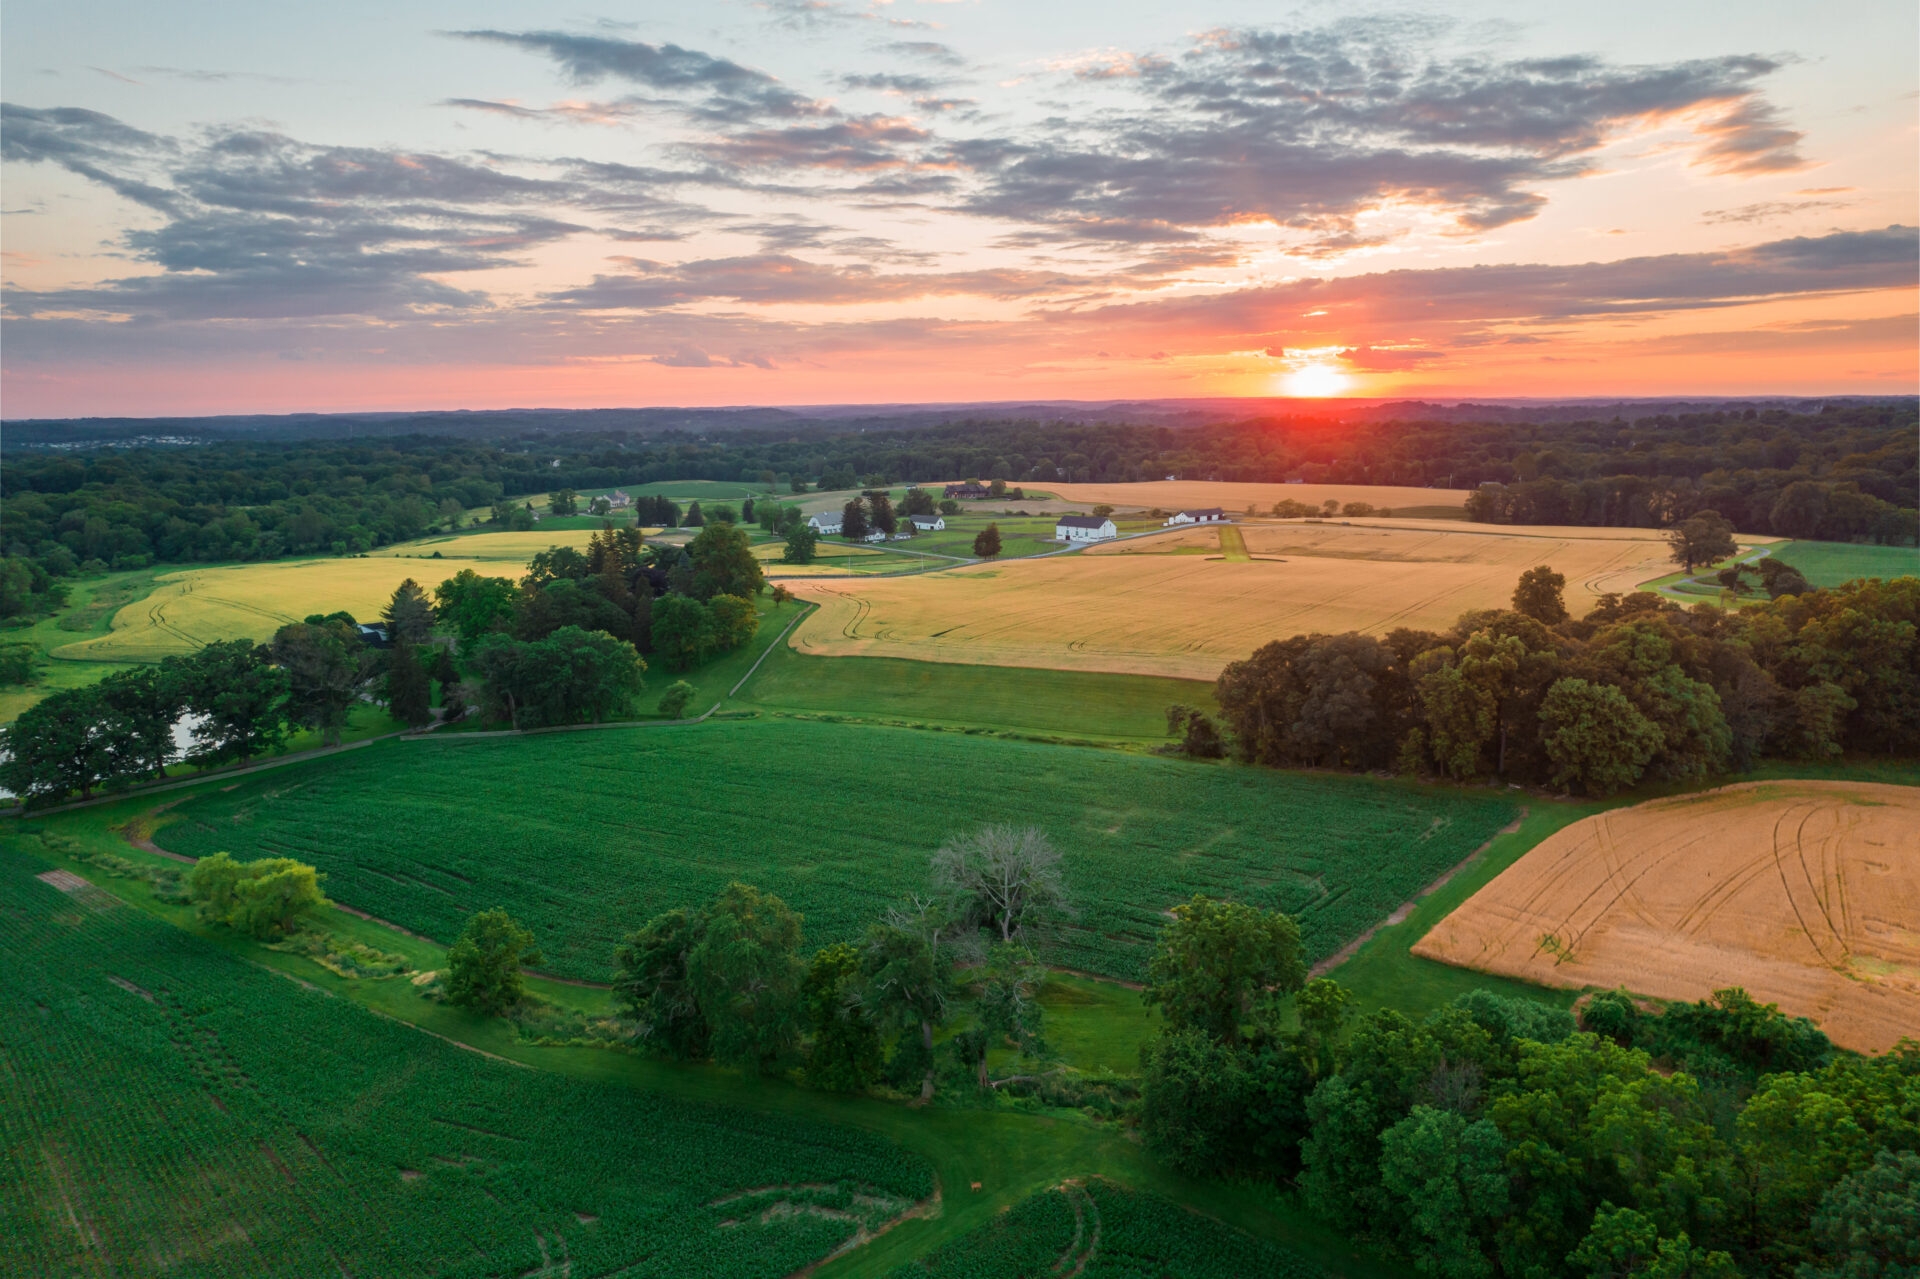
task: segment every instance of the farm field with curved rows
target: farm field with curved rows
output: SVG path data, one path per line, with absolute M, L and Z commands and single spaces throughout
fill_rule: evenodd
M 809 946 L 855 940 L 890 907 L 927 888 L 928 857 L 947 837 L 999 820 L 1040 826 L 1059 850 L 1077 914 L 1060 932 L 1055 963 L 1137 981 L 1167 909 L 1200 891 L 1298 914 L 1310 960 L 1331 954 L 1476 848 L 1516 814 L 1511 801 L 1367 779 L 1209 767 L 1149 756 L 948 733 L 779 719 L 490 739 L 392 742 L 186 798 L 153 837 L 170 853 L 295 856 L 327 873 L 326 891 L 340 902 L 446 943 L 473 912 L 500 904 L 534 929 L 554 974 L 607 981 L 619 940 L 660 912 L 705 902 L 736 878 L 777 894 L 804 915 Z
M 1660 999 L 1696 1000 L 1734 984 L 1792 1014 L 1811 1017 L 1842 1047 L 1883 1052 L 1920 1027 L 1920 788 L 1839 781 L 1753 782 L 1603 813 L 1576 823 L 1545 840 L 1442 921 L 1412 949 L 1416 956 L 1562 988 L 1621 986 Z
M 1477 527 L 1437 521 L 1347 523 L 1249 522 L 1235 525 L 1251 558 L 1232 562 L 1220 548 L 1220 528 L 1190 528 L 1101 546 L 1078 554 L 1000 563 L 887 581 L 805 583 L 795 591 L 822 607 L 797 627 L 789 643 L 799 652 L 829 656 L 871 655 L 937 661 L 1209 678 L 1268 641 L 1298 633 L 1354 630 L 1382 634 L 1398 627 L 1444 629 L 1466 610 L 1507 606 L 1521 571 L 1545 562 L 1567 577 L 1567 606 L 1578 617 L 1604 592 L 1625 592 L 1669 569 L 1666 542 L 1652 530 Z
M 863 1130 L 676 1099 L 494 1061 L 252 964 L 24 854 L 0 849 L 0 1023 L 9 1027 L 0 1089 L 0 1141 L 10 1156 L 7 1193 L 0 1197 L 0 1271 L 10 1275 L 436 1275 L 456 1279 L 507 1274 L 785 1276 L 894 1218 L 935 1189 L 927 1161 Z

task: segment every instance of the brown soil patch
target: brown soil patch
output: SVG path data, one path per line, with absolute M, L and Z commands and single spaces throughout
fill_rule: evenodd
M 1787 781 L 1744 784 L 1599 814 L 1559 831 L 1515 863 L 1413 946 L 1415 955 L 1561 988 L 1622 987 L 1660 999 L 1694 1000 L 1736 985 L 1792 1014 L 1812 1017 L 1840 1046 L 1882 1052 L 1920 1027 L 1920 788 L 1851 782 Z

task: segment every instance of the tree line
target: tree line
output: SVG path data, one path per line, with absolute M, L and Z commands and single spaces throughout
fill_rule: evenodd
M 779 493 L 973 477 L 1006 484 L 1181 479 L 1430 486 L 1472 491 L 1470 517 L 1493 522 L 1667 527 L 1700 511 L 1715 510 L 1743 531 L 1807 538 L 1915 544 L 1920 467 L 1914 400 L 1828 405 L 1816 414 L 1738 408 L 1607 421 L 1426 421 L 1414 405 L 1400 419 L 1250 416 L 1247 420 L 1177 428 L 1111 423 L 973 420 L 926 427 L 713 430 L 704 438 L 676 432 L 537 433 L 495 444 L 427 436 L 368 441 L 250 442 L 6 455 L 0 547 L 7 559 L 37 564 L 48 582 L 103 568 L 360 552 L 420 536 L 469 510 L 527 494 L 696 479 L 758 485 Z M 49 605 L 25 564 L 0 573 L 0 610 Z
M 1494 778 L 1606 796 L 1643 779 L 1684 780 L 1751 768 L 1764 756 L 1826 759 L 1850 751 L 1909 755 L 1920 750 L 1920 578 L 1869 579 L 1729 609 L 1706 604 L 1685 608 L 1647 592 L 1606 596 L 1582 619 L 1567 616 L 1562 575 L 1543 565 L 1523 573 L 1509 609 L 1468 612 L 1447 633 L 1401 628 L 1379 637 L 1357 633 L 1299 635 L 1269 643 L 1222 671 L 1215 688 L 1221 723 L 1189 707 L 1173 707 L 1168 718 L 1180 752 L 1276 766 L 1398 771 L 1465 781 Z
M 154 665 L 118 671 L 95 685 L 53 692 L 0 732 L 0 783 L 34 806 L 156 779 L 179 757 L 201 767 L 251 759 L 279 747 L 291 730 L 308 730 L 335 745 L 357 703 L 375 699 L 409 727 L 422 728 L 438 719 L 456 721 L 472 710 L 518 729 L 598 722 L 629 714 L 644 685 L 647 652 L 678 671 L 753 640 L 765 578 L 741 529 L 716 518 L 683 546 L 645 543 L 637 529 L 607 526 L 593 534 L 585 551 L 556 546 L 535 555 L 518 581 L 462 571 L 429 592 L 410 578 L 399 585 L 378 620 L 390 647 L 369 647 L 354 616 L 341 611 L 282 626 L 268 644 L 226 640 Z M 677 718 L 694 692 L 682 682 L 664 696 L 661 712 Z M 192 741 L 183 752 L 174 742 L 175 724 L 194 724 Z
M 1474 990 L 1418 1022 L 1388 1008 L 1357 1017 L 1352 994 L 1330 978 L 1306 981 L 1297 926 L 1287 916 L 1196 896 L 1161 933 L 1145 998 L 1161 1007 L 1165 1028 L 1145 1049 L 1138 1125 L 1148 1148 L 1190 1175 L 1273 1181 L 1297 1189 L 1309 1210 L 1335 1228 L 1431 1275 L 1480 1279 L 1573 1275 L 1609 1279 L 1735 1279 L 1762 1276 L 1832 1279 L 1902 1274 L 1919 1259 L 1911 1226 L 1920 1184 L 1920 1046 L 1910 1039 L 1881 1057 L 1839 1052 L 1815 1026 L 1729 988 L 1702 1002 L 1647 1008 L 1622 991 L 1589 996 L 1577 1018 L 1555 1007 Z

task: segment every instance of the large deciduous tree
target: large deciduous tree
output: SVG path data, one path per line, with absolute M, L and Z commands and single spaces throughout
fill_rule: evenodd
M 454 576 L 441 582 L 434 592 L 436 617 L 457 631 L 463 645 L 474 643 L 487 634 L 503 632 L 511 628 L 520 592 L 512 581 L 505 578 L 481 576 L 471 569 L 463 569 Z
M 949 839 L 932 857 L 932 877 L 937 889 L 949 898 L 955 915 L 968 924 L 993 930 L 1003 943 L 1031 932 L 1068 908 L 1060 857 L 1041 830 L 994 823 L 970 834 Z
M 499 1014 L 518 1004 L 524 996 L 523 968 L 544 960 L 533 934 L 502 909 L 495 908 L 472 915 L 448 952 L 445 990 L 450 1003 L 489 1015 Z
M 1514 610 L 1547 626 L 1555 626 L 1569 618 L 1564 601 L 1565 577 L 1545 564 L 1523 571 L 1513 593 L 1512 604 Z
M 754 556 L 746 533 L 731 522 L 711 522 L 687 544 L 686 551 L 693 568 L 692 595 L 704 602 L 722 594 L 750 598 L 764 590 L 765 580 L 760 563 Z
M 1690 573 L 1696 564 L 1710 564 L 1735 554 L 1737 549 L 1731 524 L 1715 510 L 1700 511 L 1669 529 L 1667 535 L 1673 562 L 1682 565 L 1684 571 Z
M 336 744 L 366 676 L 366 648 L 355 629 L 342 620 L 334 619 L 318 623 L 290 623 L 276 632 L 271 647 L 272 660 L 287 673 L 289 693 L 286 713 L 291 722 L 320 733 L 324 745 Z
M 1145 1002 L 1159 1007 L 1171 1028 L 1198 1030 L 1227 1045 L 1240 1044 L 1243 1027 L 1267 1001 L 1300 989 L 1306 975 L 1297 923 L 1288 915 L 1198 895 L 1172 909 L 1174 921 L 1162 929 L 1149 964 Z
M 714 1060 L 771 1074 L 795 1053 L 803 1023 L 800 997 L 807 970 L 799 955 L 803 918 L 775 896 L 738 882 L 729 885 L 701 915 L 699 933 L 687 956 L 687 979 L 707 1023 Z

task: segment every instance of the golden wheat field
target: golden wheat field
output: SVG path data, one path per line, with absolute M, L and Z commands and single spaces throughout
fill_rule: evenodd
M 1410 487 L 1316 484 L 1244 483 L 1176 480 L 1132 483 L 1049 484 L 1041 487 L 1069 503 L 1086 504 L 1104 503 L 1123 508 L 1153 509 L 1224 508 L 1229 514 L 1242 515 L 1252 506 L 1265 515 L 1276 503 L 1287 500 L 1318 506 L 1329 500 L 1345 503 L 1360 502 L 1399 512 L 1417 510 L 1428 516 L 1440 514 L 1439 507 L 1454 512 L 1462 511 L 1469 491 Z
M 1465 610 L 1506 606 L 1521 571 L 1549 563 L 1568 578 L 1568 608 L 1579 615 L 1604 591 L 1621 591 L 1668 571 L 1665 543 L 1651 530 L 1579 529 L 1472 531 L 1442 521 L 1236 524 L 1253 559 L 1229 562 L 1218 548 L 1220 529 L 1189 529 L 1103 545 L 1090 552 L 977 566 L 902 579 L 796 583 L 796 593 L 823 606 L 798 626 L 790 643 L 802 652 L 1209 678 L 1270 640 L 1305 632 L 1356 630 L 1380 634 L 1401 626 L 1444 630 Z
M 364 621 L 375 618 L 402 580 L 411 577 L 428 591 L 465 568 L 485 576 L 520 577 L 521 569 L 514 561 L 470 558 L 414 559 L 371 556 L 268 563 L 182 571 L 161 577 L 153 593 L 116 613 L 109 634 L 54 649 L 55 657 L 99 661 L 152 661 L 192 651 L 209 642 L 236 638 L 269 639 L 280 626 L 313 614 L 345 610 Z
M 500 561 L 524 565 L 535 555 L 554 546 L 568 546 L 583 551 L 596 531 L 588 528 L 475 533 L 425 538 L 368 552 L 369 558 L 432 558 L 436 551 L 442 556 L 473 560 Z M 641 529 L 643 536 L 654 536 L 660 529 Z
M 1878 1053 L 1920 1030 L 1920 788 L 1835 781 L 1748 783 L 1603 813 L 1559 831 L 1515 863 L 1416 943 L 1412 953 L 1451 964 L 1561 988 L 1620 987 L 1655 998 L 1694 1000 L 1735 984 L 1792 1014 L 1812 1017 L 1841 1046 Z

